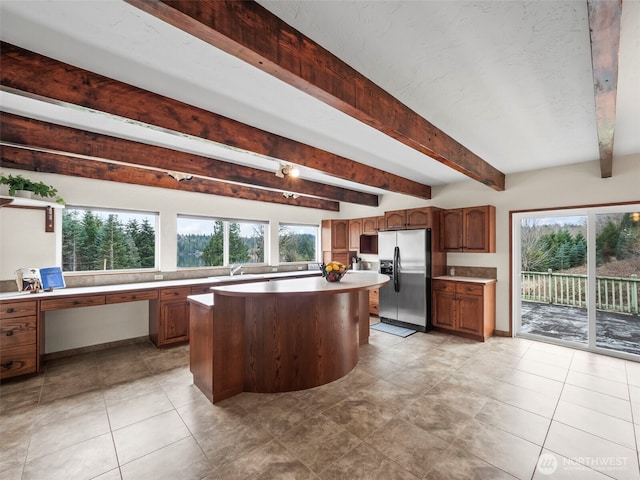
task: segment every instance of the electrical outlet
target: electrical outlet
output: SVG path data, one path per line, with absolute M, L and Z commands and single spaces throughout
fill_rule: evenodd
M 299 266 L 298 265 L 297 270 L 303 270 L 303 266 Z
M 272 267 L 272 272 L 277 272 L 278 268 L 277 270 L 277 267 Z
M 161 280 L 163 279 L 163 275 L 161 274 L 155 274 L 154 276 L 154 280 Z

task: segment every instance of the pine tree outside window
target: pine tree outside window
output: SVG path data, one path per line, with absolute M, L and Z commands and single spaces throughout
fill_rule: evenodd
M 62 212 L 62 269 L 67 272 L 156 269 L 157 234 L 158 214 L 154 213 L 122 210 L 112 211 L 92 208 L 68 207 Z
M 235 264 L 265 264 L 265 234 L 268 226 L 268 222 L 225 219 L 179 215 L 177 221 L 177 268 L 190 268 L 224 266 Z

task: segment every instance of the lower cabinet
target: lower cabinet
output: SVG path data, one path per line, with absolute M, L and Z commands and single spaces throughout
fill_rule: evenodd
M 177 288 L 168 288 L 160 290 L 159 300 L 156 302 L 151 302 L 149 308 L 149 331 L 152 342 L 159 347 L 185 342 L 189 341 L 189 305 L 186 297 L 191 294 L 191 287 L 179 287 Z
M 433 283 L 433 303 L 432 322 L 434 327 L 467 337 L 483 341 L 492 336 L 495 329 L 495 282 L 486 283 L 470 282 L 435 279 Z
M 38 368 L 37 327 L 37 305 L 35 301 L 11 302 L 3 303 L 0 308 L 0 379 L 10 378 L 16 376 L 36 372 Z
M 370 315 L 379 315 L 379 289 L 369 290 L 369 311 Z

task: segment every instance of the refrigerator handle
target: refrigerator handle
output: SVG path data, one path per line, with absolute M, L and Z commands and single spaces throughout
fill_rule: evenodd
M 394 249 L 393 270 L 394 292 L 400 292 L 399 277 L 399 267 L 400 253 L 399 248 L 397 245 Z

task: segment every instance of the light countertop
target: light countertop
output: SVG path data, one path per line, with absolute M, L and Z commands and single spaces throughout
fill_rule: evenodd
M 497 280 L 488 278 L 471 277 L 455 276 L 448 275 L 442 276 L 434 277 L 434 280 L 443 280 L 474 283 L 488 284 L 497 282 Z

